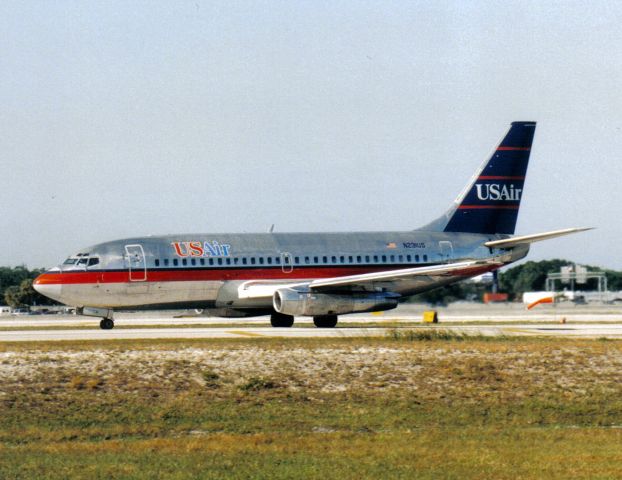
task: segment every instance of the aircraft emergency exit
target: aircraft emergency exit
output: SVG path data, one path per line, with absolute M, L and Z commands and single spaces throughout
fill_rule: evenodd
M 75 306 L 81 314 L 101 317 L 101 329 L 114 328 L 113 315 L 116 310 L 203 308 L 225 317 L 270 315 L 273 327 L 292 327 L 295 316 L 311 316 L 317 327 L 334 327 L 340 314 L 390 310 L 410 296 L 495 270 L 526 256 L 531 243 L 584 230 L 575 228 L 522 236 L 513 236 L 522 196 L 536 122 L 514 122 L 490 158 L 483 163 L 464 190 L 444 214 L 424 227 L 410 231 L 386 232 L 226 234 L 183 234 L 158 237 L 140 237 L 107 242 L 83 249 L 72 255 L 60 265 L 41 274 L 34 282 L 34 288 L 42 294 L 65 304 Z

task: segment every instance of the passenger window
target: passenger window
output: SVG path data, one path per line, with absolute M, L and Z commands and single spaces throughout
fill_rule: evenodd
M 226 264 L 229 265 L 231 264 L 231 260 L 230 258 L 226 258 L 225 261 Z
M 250 261 L 251 265 L 254 265 L 255 263 L 255 258 L 253 257 L 251 257 Z
M 192 258 L 191 261 L 191 263 L 194 267 L 196 264 L 196 259 Z
M 361 263 L 362 259 L 361 256 L 357 256 L 356 259 L 357 263 Z
M 243 258 L 242 259 L 242 264 L 245 265 L 247 264 L 247 258 L 245 257 Z
M 345 258 L 344 256 L 340 256 L 340 263 L 345 263 Z
M 204 258 L 200 258 L 199 263 L 200 261 L 200 265 L 203 265 L 201 266 L 205 265 L 205 260 Z
M 174 266 L 178 266 L 178 259 L 174 258 L 176 259 L 173 259 L 173 264 Z
M 410 254 L 405 258 L 407 258 L 407 262 L 411 262 L 411 256 Z
M 370 262 L 370 257 L 371 256 L 367 255 L 365 257 L 365 262 L 368 263 Z
M 376 255 L 373 256 L 373 260 L 376 264 L 379 260 L 378 261 L 379 257 Z
M 399 255 L 398 257 L 398 261 L 401 262 L 403 262 L 403 255 Z
M 337 263 L 337 259 L 336 256 L 333 256 L 331 257 L 332 263 Z
M 272 263 L 272 257 L 267 257 L 267 264 L 271 265 Z
M 419 254 L 415 255 L 415 262 L 419 262 L 419 255 L 417 255 Z
M 155 265 L 157 268 L 160 264 L 160 263 L 159 259 L 155 259 Z M 93 259 L 92 259 L 90 260 L 95 260 Z M 89 264 L 90 266 L 90 261 Z
M 395 257 L 394 255 L 390 255 L 390 261 L 393 262 L 395 261 Z
M 213 258 L 209 258 L 208 263 L 209 261 L 209 265 L 214 265 L 214 260 Z
M 164 259 L 164 266 L 168 266 L 169 264 L 169 259 Z
M 187 265 L 187 259 L 183 258 L 185 259 L 182 259 L 182 265 L 185 265 L 183 266 Z
M 423 261 L 425 262 L 429 261 L 428 260 L 427 254 L 424 254 L 423 257 Z
M 309 264 L 310 262 L 310 261 L 309 257 L 305 257 L 305 264 Z
M 297 255 L 294 260 L 295 265 L 296 264 L 299 264 L 300 262 L 299 258 Z
M 275 264 L 280 265 L 280 257 L 275 257 Z
M 222 265 L 223 263 L 222 258 L 218 258 L 217 261 L 218 265 Z
M 239 259 L 240 258 L 236 257 L 233 259 L 234 265 L 237 265 L 239 260 Z
M 387 259 L 386 255 L 382 255 L 382 262 L 385 263 Z
M 258 261 L 260 262 L 258 263 L 263 265 L 264 261 L 264 258 L 263 257 L 259 257 Z

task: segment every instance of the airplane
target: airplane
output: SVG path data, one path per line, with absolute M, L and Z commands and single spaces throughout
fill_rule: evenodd
M 310 316 L 318 328 L 331 328 L 337 325 L 338 315 L 391 310 L 413 295 L 496 270 L 527 256 L 531 243 L 586 230 L 588 228 L 570 228 L 523 236 L 514 235 L 536 123 L 531 121 L 512 122 L 501 143 L 480 167 L 462 192 L 443 215 L 421 228 L 408 231 L 322 233 L 188 234 L 131 238 L 103 243 L 79 250 L 58 266 L 46 271 L 35 279 L 33 287 L 43 295 L 76 308 L 79 314 L 101 318 L 100 327 L 106 330 L 114 327 L 114 312 L 127 310 L 204 309 L 224 318 L 269 315 L 272 327 L 292 327 L 295 316 Z

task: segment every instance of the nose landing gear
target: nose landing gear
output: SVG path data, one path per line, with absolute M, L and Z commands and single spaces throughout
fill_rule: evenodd
M 109 330 L 113 329 L 114 325 L 114 322 L 112 318 L 103 318 L 100 322 L 100 328 L 104 330 Z
M 104 330 L 108 330 L 113 329 L 114 325 L 113 314 L 113 310 L 108 308 L 86 307 L 78 307 L 76 310 L 79 315 L 82 315 L 94 317 L 102 317 L 100 324 L 100 328 Z

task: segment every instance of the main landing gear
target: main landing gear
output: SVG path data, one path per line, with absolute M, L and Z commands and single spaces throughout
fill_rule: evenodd
M 284 314 L 276 312 L 271 314 L 271 323 L 272 327 L 283 327 L 288 328 L 293 326 L 294 320 L 294 316 Z
M 276 312 L 271 314 L 271 323 L 272 327 L 283 328 L 288 328 L 293 326 L 294 320 L 294 316 L 284 314 Z M 313 317 L 313 321 L 316 327 L 321 328 L 334 328 L 338 322 L 338 315 L 323 315 Z
M 313 317 L 313 321 L 316 327 L 321 328 L 333 328 L 337 325 L 338 319 L 338 315 L 325 315 Z
M 109 330 L 113 329 L 114 325 L 114 322 L 112 318 L 103 318 L 100 322 L 100 328 L 104 330 Z

